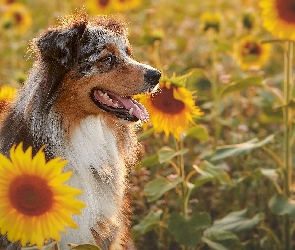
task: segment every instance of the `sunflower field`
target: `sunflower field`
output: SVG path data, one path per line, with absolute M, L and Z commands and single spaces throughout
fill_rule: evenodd
M 82 7 L 92 16 L 100 14 L 113 14 L 128 23 L 129 38 L 132 45 L 134 58 L 161 70 L 162 74 L 159 85 L 160 91 L 150 96 L 138 96 L 138 101 L 145 105 L 150 115 L 150 122 L 142 124 L 138 130 L 138 138 L 141 144 L 141 161 L 131 172 L 129 194 L 132 198 L 131 207 L 132 237 L 138 249 L 149 250 L 210 250 L 238 250 L 242 249 L 287 250 L 295 249 L 295 196 L 294 169 L 295 161 L 293 144 L 295 139 L 294 114 L 295 109 L 293 63 L 295 32 L 295 3 L 290 0 L 210 0 L 206 1 L 196 0 L 51 0 L 0 0 L 0 109 L 7 100 L 12 100 L 26 78 L 34 60 L 29 48 L 30 40 L 46 28 L 55 24 L 57 19 Z

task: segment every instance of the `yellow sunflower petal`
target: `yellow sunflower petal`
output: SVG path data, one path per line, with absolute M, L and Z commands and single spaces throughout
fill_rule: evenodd
M 193 98 L 193 93 L 183 87 L 178 86 L 171 81 L 167 80 L 168 81 L 161 81 L 159 84 L 160 90 L 154 95 L 146 96 L 138 100 L 145 105 L 150 115 L 150 120 L 153 126 L 155 133 L 159 133 L 163 131 L 167 137 L 170 133 L 178 140 L 180 140 L 180 135 L 186 130 L 193 124 L 193 120 L 192 115 L 198 116 L 202 115 L 198 107 L 195 106 L 195 102 Z M 143 127 L 146 128 L 147 124 Z
M 54 186 L 60 185 L 65 182 L 69 180 L 73 172 L 69 172 L 71 171 L 64 173 L 61 174 L 57 177 L 51 179 L 49 183 L 49 185 Z
M 261 14 L 263 21 L 263 26 L 273 35 L 281 39 L 289 39 L 293 40 L 295 37 L 294 31 L 295 27 L 295 11 L 293 7 L 293 1 L 285 0 L 261 0 L 259 4 L 262 10 L 262 14 Z
M 32 159 L 32 149 L 28 148 L 24 153 L 22 142 L 20 144 L 11 148 L 10 153 L 10 159 L 0 154 L 0 176 L 3 176 L 0 181 L 0 223 L 1 233 L 7 233 L 8 240 L 15 241 L 19 240 L 24 247 L 29 241 L 31 245 L 37 244 L 38 247 L 42 247 L 45 240 L 52 238 L 59 240 L 61 231 L 65 231 L 65 227 L 77 228 L 77 225 L 71 217 L 74 214 L 80 214 L 82 209 L 86 205 L 73 196 L 81 194 L 81 190 L 62 184 L 70 178 L 72 172 L 61 173 L 62 169 L 66 163 L 59 158 L 46 162 L 43 146 Z

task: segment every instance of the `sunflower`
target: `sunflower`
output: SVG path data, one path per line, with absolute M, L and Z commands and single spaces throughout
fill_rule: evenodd
M 32 23 L 32 18 L 26 6 L 20 3 L 11 3 L 5 7 L 3 13 L 1 13 L 1 17 L 0 20 L 2 28 L 15 30 L 16 33 L 22 34 L 24 33 L 31 27 Z
M 220 14 L 216 13 L 204 12 L 201 16 L 200 18 L 201 22 L 201 27 L 202 31 L 215 30 L 213 31 L 219 32 L 220 28 L 221 17 Z
M 261 0 L 260 5 L 262 12 L 263 26 L 273 35 L 281 39 L 286 39 L 295 40 L 295 4 L 293 0 Z
M 17 94 L 17 89 L 13 87 L 5 85 L 2 85 L 0 88 L 0 101 L 13 101 L 15 98 Z
M 193 98 L 193 93 L 188 90 L 184 87 L 180 86 L 176 83 L 171 81 L 170 79 L 160 81 L 159 86 L 159 90 L 157 93 L 147 96 L 142 96 L 139 101 L 146 107 L 150 115 L 150 120 L 153 126 L 155 133 L 159 133 L 163 131 L 167 137 L 170 133 L 178 140 L 180 140 L 180 137 L 183 132 L 188 129 L 190 125 L 194 123 L 192 115 L 199 116 L 202 114 L 199 108 L 195 106 L 195 102 Z M 143 128 L 146 129 L 148 126 L 148 124 L 144 124 Z
M 260 68 L 266 63 L 269 58 L 270 54 L 271 46 L 270 44 L 262 44 L 256 39 L 253 36 L 249 35 L 251 36 L 247 36 L 240 40 L 240 42 L 236 43 L 234 47 L 234 56 L 236 60 L 239 64 L 241 68 L 245 70 L 255 68 Z
M 5 85 L 4 85 L 0 87 L 0 112 L 5 108 L 7 107 L 8 103 L 14 101 L 17 95 L 17 89 L 13 87 Z
M 87 8 L 90 12 L 94 14 L 107 13 L 111 13 L 112 11 L 119 12 L 125 11 L 131 9 L 137 8 L 138 7 L 142 4 L 142 0 L 87 0 L 86 3 Z
M 0 0 L 0 5 L 9 5 L 10 4 L 15 3 L 16 0 Z
M 113 8 L 114 4 L 114 0 L 87 0 L 86 2 L 86 6 L 89 11 L 90 12 L 94 14 L 109 13 L 110 13 Z
M 56 158 L 46 162 L 43 146 L 32 159 L 32 146 L 23 152 L 23 146 L 21 142 L 17 147 L 13 146 L 10 151 L 10 160 L 0 153 L 0 234 L 6 234 L 9 241 L 20 241 L 23 246 L 27 244 L 33 245 L 35 244 L 41 248 L 45 240 L 51 239 L 60 240 L 60 231 L 65 232 L 65 227 L 76 228 L 78 227 L 71 217 L 72 214 L 81 214 L 81 209 L 86 205 L 73 197 L 82 193 L 80 190 L 68 186 L 63 184 L 70 178 L 72 172 L 61 173 L 67 161 Z
M 142 0 L 116 0 L 114 6 L 114 10 L 120 12 L 132 9 L 138 8 L 142 4 Z

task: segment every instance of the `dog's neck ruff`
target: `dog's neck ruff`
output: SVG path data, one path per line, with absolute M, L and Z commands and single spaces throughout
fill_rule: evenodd
M 118 150 L 116 137 L 112 130 L 106 125 L 102 118 L 91 116 L 81 121 L 80 126 L 76 128 L 70 138 L 69 144 L 64 150 L 62 154 L 65 159 L 71 159 L 65 170 L 75 171 L 74 172 L 68 184 L 84 191 L 78 198 L 87 204 L 81 216 L 75 216 L 74 219 L 79 226 L 79 230 L 69 229 L 68 232 L 62 235 L 62 249 L 67 249 L 66 243 L 96 243 L 90 229 L 93 228 L 102 238 L 111 236 L 108 231 L 104 232 L 99 229 L 97 223 L 98 221 L 103 222 L 107 226 L 111 224 L 115 227 L 121 223 L 122 218 L 120 218 L 125 189 L 125 181 L 126 169 L 124 159 L 121 159 Z

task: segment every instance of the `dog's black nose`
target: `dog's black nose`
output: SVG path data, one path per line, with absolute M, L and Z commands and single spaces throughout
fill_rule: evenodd
M 144 78 L 146 82 L 153 86 L 156 86 L 158 83 L 161 76 L 161 72 L 158 70 L 154 69 L 151 69 L 147 70 L 144 74 Z

